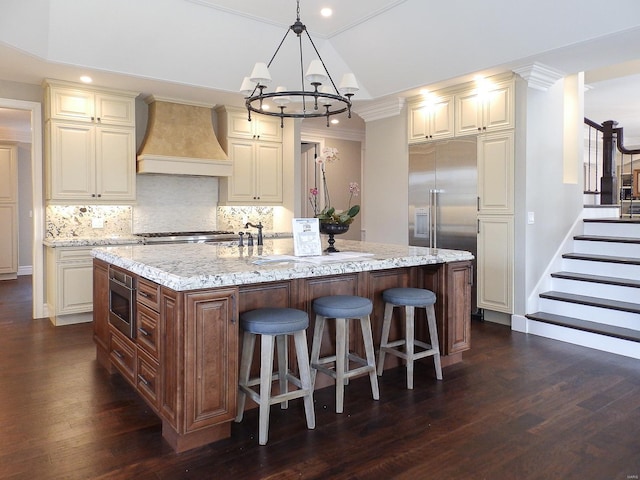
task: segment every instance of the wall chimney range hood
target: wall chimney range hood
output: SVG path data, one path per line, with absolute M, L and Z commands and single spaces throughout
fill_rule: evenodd
M 137 156 L 137 173 L 142 174 L 161 174 L 207 176 L 232 176 L 232 164 L 216 138 L 211 119 L 213 105 L 198 104 L 150 96 L 145 100 L 149 106 L 149 113 L 146 134 Z

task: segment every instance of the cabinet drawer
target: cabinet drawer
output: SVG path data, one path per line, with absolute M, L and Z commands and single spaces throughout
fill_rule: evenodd
M 65 247 L 56 249 L 57 256 L 58 262 L 85 261 L 92 262 L 92 258 L 90 252 L 93 247 L 85 248 L 63 248 Z
M 155 311 L 150 309 L 142 304 L 138 303 L 136 317 L 136 326 L 137 330 L 136 339 L 137 344 L 156 360 L 158 359 L 158 336 L 159 314 Z
M 110 343 L 110 358 L 113 364 L 128 381 L 133 382 L 136 369 L 136 352 L 135 347 L 132 342 L 115 329 L 111 328 Z
M 140 394 L 156 409 L 158 408 L 159 388 L 159 383 L 160 377 L 158 374 L 158 364 L 143 352 L 139 351 L 137 358 L 136 379 L 136 386 Z
M 147 306 L 155 311 L 159 311 L 160 286 L 155 283 L 138 277 L 137 296 L 136 294 L 137 302 Z

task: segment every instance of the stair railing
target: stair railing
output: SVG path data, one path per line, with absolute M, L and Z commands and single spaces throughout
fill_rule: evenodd
M 634 155 L 640 155 L 640 149 L 629 149 L 624 146 L 624 135 L 622 127 L 617 127 L 617 121 L 606 121 L 601 125 L 585 117 L 584 122 L 586 130 L 588 149 L 587 157 L 585 161 L 584 188 L 584 193 L 599 193 L 601 205 L 621 205 L 620 217 L 640 217 L 640 167 L 634 168 Z M 600 188 L 598 188 L 598 180 L 600 180 Z M 598 172 L 602 172 L 599 179 Z

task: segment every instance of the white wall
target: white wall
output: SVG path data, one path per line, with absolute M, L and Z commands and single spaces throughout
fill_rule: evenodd
M 408 152 L 406 118 L 406 112 L 404 108 L 400 115 L 373 121 L 366 122 L 365 158 L 363 164 L 362 218 L 364 235 L 363 241 L 408 245 Z
M 565 183 L 563 174 L 564 170 L 565 140 L 564 120 L 565 114 L 565 92 L 565 80 L 559 80 L 545 92 L 528 88 L 526 94 L 526 138 L 525 159 L 519 159 L 520 167 L 525 169 L 526 179 L 526 202 L 523 211 L 516 213 L 521 216 L 528 212 L 535 212 L 535 224 L 526 226 L 525 244 L 516 244 L 516 250 L 525 248 L 524 272 L 515 271 L 517 276 L 524 275 L 524 290 L 516 291 L 519 300 L 517 313 L 524 313 L 524 301 L 534 289 L 563 240 L 582 211 L 582 179 L 572 183 Z M 579 110 L 572 113 L 579 125 L 582 121 Z M 582 92 L 573 91 L 576 100 L 581 104 Z M 582 154 L 571 154 L 576 161 L 581 162 Z M 574 148 L 578 148 L 574 142 Z
M 20 272 L 31 272 L 33 252 L 33 198 L 32 175 L 31 144 L 21 144 L 18 145 L 18 212 L 19 252 L 18 264 Z

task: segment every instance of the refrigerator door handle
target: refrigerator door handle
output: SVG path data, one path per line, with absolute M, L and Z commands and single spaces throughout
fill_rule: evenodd
M 433 189 L 429 189 L 429 203 L 428 210 L 429 214 L 428 219 L 429 243 L 429 248 L 433 248 L 433 225 L 434 227 L 433 218 Z
M 437 238 L 438 216 L 438 195 L 439 191 L 437 189 L 433 189 L 432 192 L 432 212 L 433 210 L 432 219 L 433 243 L 432 248 L 438 248 Z

